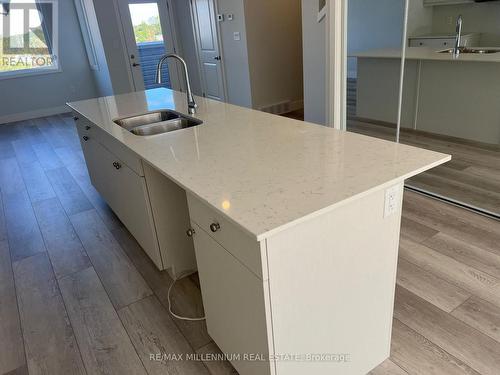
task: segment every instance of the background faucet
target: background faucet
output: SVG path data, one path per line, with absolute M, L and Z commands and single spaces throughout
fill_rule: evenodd
M 176 59 L 182 63 L 184 72 L 186 83 L 187 96 L 188 106 L 188 111 L 190 115 L 196 113 L 197 104 L 195 102 L 191 89 L 190 81 L 186 63 L 183 58 L 176 54 L 168 54 L 163 56 L 162 56 L 158 63 L 156 71 L 156 83 L 161 84 L 162 82 L 162 65 L 168 58 L 172 58 Z
M 458 58 L 460 54 L 460 49 L 462 30 L 463 20 L 462 15 L 459 15 L 456 22 L 456 36 L 455 45 L 453 49 L 453 56 L 454 58 Z

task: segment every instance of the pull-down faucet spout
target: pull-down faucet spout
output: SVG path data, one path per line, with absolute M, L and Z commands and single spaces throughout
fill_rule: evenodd
M 187 98 L 188 106 L 188 110 L 189 114 L 193 114 L 197 112 L 196 111 L 197 105 L 192 94 L 189 76 L 186 62 L 183 58 L 176 54 L 169 54 L 162 56 L 158 63 L 156 71 L 156 83 L 161 84 L 162 82 L 162 68 L 163 64 L 168 58 L 172 58 L 176 59 L 181 63 L 183 67 L 186 84 Z

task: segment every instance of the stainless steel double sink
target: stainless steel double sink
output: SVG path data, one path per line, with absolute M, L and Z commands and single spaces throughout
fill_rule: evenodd
M 201 120 L 183 114 L 172 110 L 160 110 L 156 111 L 153 111 L 142 114 L 113 120 L 116 124 L 136 135 L 141 136 L 147 136 L 160 134 L 191 127 L 203 124 Z

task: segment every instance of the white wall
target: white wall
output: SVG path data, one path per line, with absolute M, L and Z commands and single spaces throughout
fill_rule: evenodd
M 2 95 L 0 102 L 0 117 L 6 118 L 7 116 L 15 118 L 14 114 L 20 114 L 35 111 L 47 111 L 51 108 L 63 108 L 66 102 L 93 97 L 97 95 L 97 91 L 89 65 L 73 1 L 59 1 L 59 55 L 62 72 L 41 75 L 21 77 L 0 80 L 0 91 Z
M 408 13 L 407 36 L 416 36 L 428 34 L 432 32 L 433 7 L 423 7 L 423 0 L 408 0 Z
M 386 48 L 401 48 L 404 23 L 404 16 L 405 0 L 379 0 L 375 1 L 357 0 L 348 0 L 347 44 L 347 51 L 349 56 L 352 53 L 371 49 Z M 350 58 L 348 61 L 348 77 L 356 77 L 356 59 Z
M 455 21 L 458 15 L 462 15 L 464 20 L 463 25 L 464 32 L 481 32 L 481 37 L 480 44 L 483 46 L 500 46 L 500 2 L 488 2 L 484 3 L 480 3 L 449 6 L 442 6 L 434 7 L 433 12 L 433 33 L 444 33 L 453 34 L 455 30 Z
M 326 24 L 324 19 L 321 23 L 317 23 L 318 5 L 317 1 L 306 0 L 302 0 L 302 34 L 303 56 L 303 73 L 304 95 L 304 116 L 306 121 L 322 124 L 326 124 L 326 29 Z
M 198 95 L 202 95 L 202 90 L 201 85 L 199 68 L 197 60 L 197 56 L 190 7 L 188 0 L 173 0 L 173 3 L 176 27 L 179 46 L 181 56 L 185 59 L 189 71 L 191 87 L 194 94 Z
M 289 101 L 300 106 L 303 98 L 303 91 L 302 38 L 301 0 L 245 0 L 245 11 L 247 42 L 253 107 L 258 109 L 267 107 L 275 104 Z
M 227 101 L 230 103 L 247 107 L 252 107 L 252 101 L 250 77 L 245 20 L 244 0 L 218 0 L 218 12 L 224 14 L 234 14 L 233 21 L 220 22 L 220 28 L 222 44 L 222 56 L 225 69 L 227 90 L 228 96 Z M 233 32 L 240 32 L 241 40 L 235 41 L 233 37 Z

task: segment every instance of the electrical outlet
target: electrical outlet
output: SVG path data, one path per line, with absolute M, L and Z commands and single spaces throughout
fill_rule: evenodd
M 233 38 L 235 41 L 239 41 L 241 40 L 241 36 L 240 32 L 234 32 L 233 34 Z
M 398 209 L 400 189 L 400 185 L 396 185 L 386 189 L 385 194 L 384 217 L 385 218 L 395 213 Z

